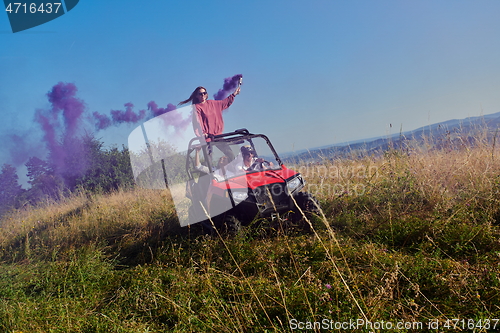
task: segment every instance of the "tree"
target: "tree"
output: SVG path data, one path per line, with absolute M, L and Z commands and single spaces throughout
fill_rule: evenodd
M 22 188 L 18 181 L 18 176 L 16 170 L 13 166 L 8 164 L 3 164 L 0 175 L 0 215 L 2 215 L 7 211 L 11 209 L 16 207 L 19 197 L 23 192 Z
M 108 150 L 103 149 L 103 143 L 91 135 L 87 135 L 81 138 L 68 138 L 49 153 L 47 161 L 41 159 L 37 157 L 31 157 L 26 164 L 28 172 L 29 183 L 32 187 L 24 194 L 24 199 L 34 204 L 47 197 L 58 199 L 61 193 L 68 191 L 73 191 L 80 187 L 90 191 L 99 191 L 108 192 L 123 187 L 130 187 L 134 185 L 134 181 L 128 149 L 124 147 L 121 151 L 117 148 L 112 148 Z
M 32 185 L 36 183 L 38 178 L 39 178 L 44 175 L 48 175 L 50 173 L 50 169 L 49 166 L 47 162 L 37 157 L 31 157 L 25 165 L 26 165 L 28 171 L 27 176 L 29 179 L 28 183 Z
M 89 167 L 83 176 L 79 179 L 77 183 L 88 190 L 108 192 L 123 187 L 129 187 L 134 185 L 134 179 L 130 163 L 129 152 L 125 147 L 121 150 L 115 147 L 108 150 L 102 150 L 102 144 L 93 138 L 93 141 L 88 143 L 87 148 Z
M 30 180 L 27 182 L 31 184 L 31 188 L 26 192 L 26 199 L 33 204 L 45 198 L 49 197 L 55 199 L 57 199 L 64 186 L 61 178 L 55 176 L 54 172 L 47 162 L 36 157 L 31 157 L 25 165 L 26 165 L 28 171 L 27 176 Z

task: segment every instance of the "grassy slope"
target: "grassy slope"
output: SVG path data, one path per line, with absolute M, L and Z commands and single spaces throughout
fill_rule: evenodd
M 201 237 L 196 229 L 178 229 L 166 192 L 138 190 L 103 196 L 76 195 L 62 202 L 16 212 L 2 220 L 0 238 L 0 332 L 290 332 L 290 320 L 305 321 L 333 320 L 337 322 L 361 319 L 374 322 L 421 322 L 426 328 L 430 320 L 439 319 L 442 331 L 447 319 L 491 319 L 500 317 L 499 281 L 500 159 L 491 145 L 484 143 L 474 147 L 456 146 L 437 151 L 389 152 L 384 157 L 336 161 L 328 164 L 295 166 L 305 175 L 309 188 L 320 200 L 325 216 L 312 218 L 313 231 L 301 228 L 283 229 L 278 225 L 249 228 L 237 237 Z M 467 327 L 469 321 L 457 322 Z

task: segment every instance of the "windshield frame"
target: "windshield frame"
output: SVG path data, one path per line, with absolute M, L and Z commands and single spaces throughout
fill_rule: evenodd
M 200 150 L 204 153 L 200 154 L 200 155 L 204 161 L 204 163 L 209 169 L 213 179 L 219 183 L 227 181 L 229 179 L 240 177 L 248 174 L 260 172 L 267 170 L 281 170 L 283 167 L 283 163 L 267 136 L 262 134 L 251 134 L 247 131 L 243 133 L 237 131 L 232 133 L 224 134 L 217 136 L 212 136 L 210 141 L 205 142 L 200 138 L 193 138 L 189 144 L 188 155 L 192 156 L 194 150 L 198 147 L 208 148 Z M 273 167 L 268 169 L 259 169 L 243 172 L 233 172 L 231 173 L 227 172 L 222 175 L 218 172 L 219 170 L 215 161 L 219 159 L 217 158 L 213 159 L 213 155 L 209 158 L 210 154 L 221 153 L 218 147 L 223 145 L 236 146 L 240 147 L 244 144 L 250 144 L 255 151 L 254 139 L 260 139 L 265 143 L 267 151 L 266 157 L 271 157 L 270 154 L 272 154 L 273 159 Z M 190 179 L 192 176 L 188 164 L 186 164 L 186 170 L 188 171 Z M 238 159 L 239 153 L 233 159 L 229 161 L 228 165 Z M 255 157 L 261 156 L 257 150 Z

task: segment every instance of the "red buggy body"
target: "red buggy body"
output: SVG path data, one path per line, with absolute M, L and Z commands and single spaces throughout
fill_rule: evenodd
M 201 222 L 206 227 L 212 230 L 213 226 L 231 231 L 238 231 L 241 225 L 247 225 L 257 217 L 269 218 L 291 213 L 293 217 L 300 218 L 297 206 L 308 212 L 316 212 L 320 209 L 314 198 L 307 193 L 301 191 L 306 183 L 300 174 L 286 167 L 279 157 L 267 136 L 260 134 L 253 134 L 244 128 L 233 132 L 211 137 L 209 142 L 199 138 L 195 138 L 190 141 L 187 152 L 186 172 L 188 176 L 187 195 L 191 200 L 191 205 L 189 209 L 189 224 Z M 242 170 L 243 158 L 242 153 L 243 149 L 250 149 L 255 153 L 253 166 Z M 227 158 L 230 162 L 224 166 L 216 166 L 220 157 Z

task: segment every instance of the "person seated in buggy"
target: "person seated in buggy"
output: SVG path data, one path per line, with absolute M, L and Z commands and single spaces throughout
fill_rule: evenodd
M 231 162 L 227 165 L 226 169 L 228 169 L 235 174 L 239 175 L 244 174 L 248 172 L 266 170 L 274 165 L 270 162 L 266 161 L 262 158 L 256 157 L 256 153 L 252 146 L 248 145 L 240 147 L 240 154 Z

